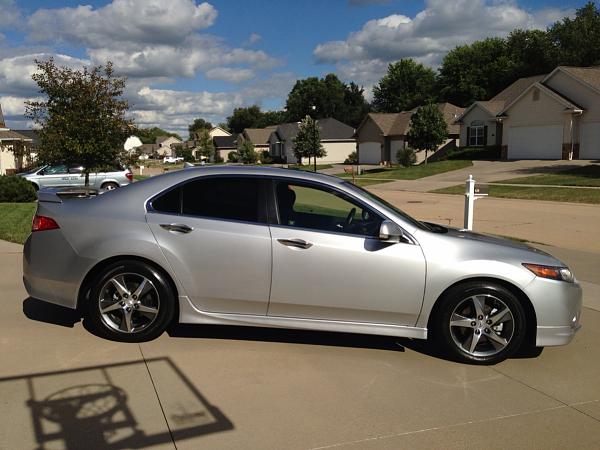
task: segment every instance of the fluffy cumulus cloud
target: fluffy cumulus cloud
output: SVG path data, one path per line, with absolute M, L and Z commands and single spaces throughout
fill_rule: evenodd
M 255 75 L 254 71 L 250 69 L 239 68 L 223 67 L 217 67 L 207 71 L 205 76 L 209 79 L 214 79 L 228 81 L 234 83 L 238 83 L 252 79 Z
M 354 78 L 358 81 L 369 84 L 382 75 L 387 62 L 410 57 L 434 67 L 440 63 L 444 55 L 455 46 L 492 36 L 504 36 L 516 28 L 544 28 L 549 24 L 566 14 L 563 10 L 548 8 L 532 12 L 520 7 L 515 1 L 503 0 L 488 1 L 484 0 L 426 0 L 424 9 L 413 17 L 397 14 L 366 22 L 360 30 L 353 32 L 344 40 L 326 42 L 317 46 L 313 52 L 318 62 L 338 64 L 343 73 L 361 73 L 363 78 Z

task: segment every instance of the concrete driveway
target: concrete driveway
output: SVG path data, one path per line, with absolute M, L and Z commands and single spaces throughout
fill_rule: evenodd
M 464 183 L 471 173 L 476 181 L 482 183 L 487 183 L 514 178 L 550 173 L 590 164 L 590 161 L 577 160 L 569 161 L 525 160 L 517 160 L 515 161 L 473 161 L 473 166 L 422 178 L 417 180 L 399 180 L 376 186 L 382 190 L 404 190 L 420 192 L 425 192 Z
M 21 283 L 21 247 L 0 241 L 0 290 L 3 308 L 0 317 L 0 449 L 123 449 L 127 448 L 230 449 L 331 449 L 470 448 L 600 448 L 600 311 L 586 291 L 582 330 L 570 346 L 545 349 L 540 356 L 513 359 L 492 367 L 467 366 L 444 360 L 419 342 L 372 336 L 204 326 L 180 326 L 155 341 L 139 345 L 110 342 L 91 335 L 68 311 L 27 298 Z M 560 250 L 577 272 L 596 284 L 598 254 Z

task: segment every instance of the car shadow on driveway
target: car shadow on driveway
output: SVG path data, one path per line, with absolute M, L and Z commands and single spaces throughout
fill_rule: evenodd
M 24 443 L 33 439 L 37 445 L 36 449 L 63 448 L 67 450 L 77 450 L 85 448 L 117 449 L 143 448 L 234 429 L 233 424 L 217 407 L 211 404 L 169 358 L 161 357 L 110 364 L 0 378 L 0 392 L 4 401 L 10 402 L 15 414 L 23 418 L 29 409 L 33 436 L 11 434 L 16 442 L 8 443 L 6 448 L 32 448 Z M 156 395 L 161 395 L 160 404 L 156 401 Z
M 52 304 L 30 297 L 23 301 L 23 313 L 28 319 L 71 328 L 80 321 L 81 317 L 80 313 L 75 310 L 58 305 Z

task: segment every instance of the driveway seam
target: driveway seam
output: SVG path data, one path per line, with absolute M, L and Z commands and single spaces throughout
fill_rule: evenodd
M 177 445 L 172 431 L 170 427 L 161 401 L 153 378 L 142 349 L 140 344 L 138 344 L 138 347 L 146 368 L 152 385 L 158 402 L 170 436 L 175 450 L 177 450 Z
M 599 419 L 576 408 L 575 405 L 588 403 L 586 402 L 582 402 L 570 404 L 563 401 L 541 390 L 530 385 L 523 381 L 505 373 L 501 371 L 494 367 L 490 367 L 491 369 L 504 376 L 518 383 L 535 391 L 540 394 L 560 403 L 566 407 L 571 409 L 592 419 L 597 422 L 600 422 L 600 419 Z

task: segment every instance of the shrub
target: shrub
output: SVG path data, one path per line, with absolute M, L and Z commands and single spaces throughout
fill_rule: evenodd
M 273 158 L 268 150 L 265 150 L 261 151 L 259 156 L 259 160 L 261 163 L 262 164 L 271 164 L 274 162 Z
M 255 164 L 258 160 L 258 154 L 254 151 L 254 147 L 252 143 L 247 140 L 243 140 L 238 147 L 237 154 L 238 152 L 240 162 L 247 164 Z
M 219 152 L 215 152 L 214 157 L 214 163 L 222 163 L 224 162 L 224 158 L 221 156 Z
M 239 154 L 237 151 L 233 151 L 228 154 L 228 161 L 234 163 L 240 162 L 239 161 L 240 159 Z
M 357 152 L 354 152 L 350 153 L 344 162 L 344 164 L 354 165 L 358 164 L 358 157 Z
M 399 164 L 405 167 L 409 167 L 415 164 L 416 160 L 416 156 L 414 150 L 410 148 L 403 148 L 397 151 L 397 159 Z
M 22 203 L 35 201 L 36 197 L 35 189 L 31 183 L 24 178 L 17 176 L 0 176 L 0 202 L 13 203 Z

